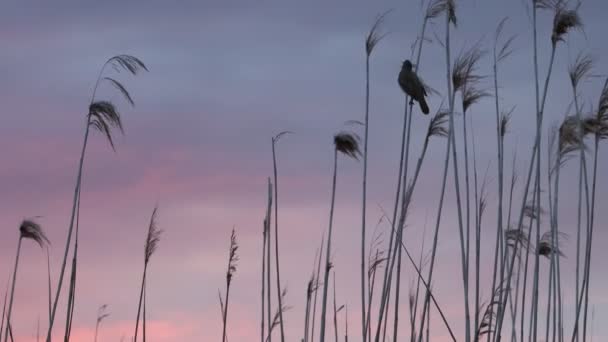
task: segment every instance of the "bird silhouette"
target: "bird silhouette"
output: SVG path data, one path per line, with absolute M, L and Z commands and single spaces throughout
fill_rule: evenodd
M 414 100 L 418 102 L 420 106 L 421 111 L 425 114 L 429 114 L 429 108 L 425 100 L 427 93 L 422 82 L 420 80 L 416 74 L 412 69 L 412 64 L 409 60 L 405 60 L 402 65 L 402 67 L 398 78 L 398 82 L 401 88 L 406 94 L 410 96 L 410 105 L 412 105 Z

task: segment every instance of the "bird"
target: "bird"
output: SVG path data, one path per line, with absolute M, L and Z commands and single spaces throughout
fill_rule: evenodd
M 420 80 L 416 74 L 412 69 L 412 64 L 409 60 L 405 60 L 402 65 L 402 67 L 398 78 L 398 82 L 402 90 L 411 98 L 410 105 L 413 105 L 413 101 L 415 100 L 419 103 L 421 111 L 425 114 L 429 114 L 429 109 L 428 105 L 425 100 L 427 93 L 423 84 Z

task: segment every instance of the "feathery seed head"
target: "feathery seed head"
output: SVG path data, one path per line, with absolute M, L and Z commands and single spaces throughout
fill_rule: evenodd
M 561 251 L 560 246 L 557 245 L 557 240 L 554 245 L 554 243 L 551 231 L 547 231 L 542 235 L 541 239 L 538 244 L 537 253 L 548 258 L 553 254 L 560 256 L 564 256 L 564 253 Z M 565 233 L 559 232 L 557 233 L 561 238 L 566 238 L 567 236 Z
M 106 136 L 113 150 L 115 150 L 112 134 L 114 128 L 118 128 L 121 133 L 124 133 L 120 114 L 114 104 L 108 101 L 98 101 L 92 103 L 89 107 L 89 124 Z
M 602 125 L 603 130 L 606 131 L 608 126 L 608 77 L 605 82 L 600 95 L 596 117 L 597 119 Z
M 106 136 L 113 150 L 115 150 L 112 134 L 112 129 L 117 128 L 124 134 L 120 114 L 115 105 L 108 101 L 95 101 L 95 91 L 88 112 L 89 124 Z M 103 73 L 106 66 L 111 66 L 117 73 L 122 70 L 126 70 L 134 76 L 141 70 L 149 71 L 144 63 L 136 57 L 128 55 L 117 55 L 107 60 L 101 70 L 100 77 Z M 134 105 L 134 101 L 126 88 L 120 82 L 113 78 L 109 77 L 98 78 L 98 81 L 104 81 L 108 82 L 119 91 L 124 98 L 132 105 Z
M 358 160 L 358 158 L 361 154 L 359 146 L 359 139 L 358 135 L 352 132 L 340 132 L 334 136 L 334 143 L 336 150 L 348 156 Z
M 142 61 L 136 57 L 130 55 L 122 54 L 123 55 L 118 55 L 110 58 L 106 63 L 107 65 L 111 65 L 115 71 L 120 72 L 121 69 L 126 70 L 135 76 L 141 70 L 149 71 L 148 69 Z
M 594 134 L 598 138 L 602 140 L 608 138 L 608 78 L 607 78 L 602 89 L 598 103 L 598 108 L 593 114 L 588 116 L 584 119 L 583 124 L 584 134 Z
M 584 144 L 582 138 L 578 132 L 579 126 L 579 122 L 576 116 L 567 116 L 564 120 L 560 126 L 559 131 L 559 149 L 560 157 L 563 157 L 569 153 L 583 148 Z
M 469 86 L 473 86 L 484 77 L 476 74 L 477 69 L 477 65 L 481 58 L 485 55 L 485 51 L 481 50 L 479 42 L 472 47 L 472 48 L 465 52 L 461 52 L 454 63 L 452 74 L 452 80 L 454 88 L 454 93 Z
M 464 87 L 462 94 L 462 101 L 463 111 L 466 113 L 470 106 L 478 102 L 482 98 L 490 96 L 490 93 L 484 90 L 476 89 L 474 86 Z
M 456 26 L 457 20 L 455 13 L 455 0 L 434 0 L 429 2 L 426 10 L 425 19 L 431 19 L 437 17 L 443 13 L 447 12 L 450 22 Z
M 368 33 L 365 40 L 365 47 L 368 58 L 372 53 L 377 44 L 388 34 L 386 33 L 380 33 L 381 28 L 386 16 L 392 10 L 389 10 L 377 16 L 372 27 Z
M 106 318 L 110 315 L 106 310 L 108 305 L 106 303 L 98 308 L 97 315 L 97 324 L 99 324 Z
M 515 248 L 518 244 L 521 248 L 520 251 L 526 249 L 529 244 L 529 240 L 527 235 L 523 229 L 510 228 L 505 231 L 505 239 L 508 247 Z
M 44 247 L 46 245 L 50 243 L 44 232 L 39 224 L 29 219 L 25 219 L 27 220 L 23 220 L 19 228 L 20 234 L 20 238 L 30 239 L 38 243 L 40 247 Z
M 524 212 L 524 216 L 530 219 L 535 220 L 539 219 L 541 215 L 545 212 L 543 208 L 542 207 L 539 209 L 532 200 L 525 205 L 523 210 Z
M 590 55 L 580 53 L 577 57 L 574 63 L 569 66 L 569 75 L 572 86 L 576 89 L 580 82 L 580 81 L 588 77 L 591 70 L 593 66 L 593 60 Z
M 145 263 L 147 264 L 153 254 L 157 249 L 160 238 L 162 231 L 158 227 L 156 222 L 157 216 L 157 207 L 155 207 L 151 216 L 148 232 L 145 245 Z
M 232 229 L 230 241 L 229 258 L 228 268 L 227 273 L 227 282 L 230 283 L 234 274 L 236 271 L 237 262 L 240 260 L 237 254 L 238 247 L 239 247 L 237 242 L 235 230 Z
M 496 62 L 499 62 L 507 58 L 513 51 L 511 46 L 516 37 L 515 34 L 511 36 L 503 42 L 501 38 L 504 27 L 509 17 L 504 17 L 501 21 L 497 27 L 494 37 L 494 44 L 493 49 Z M 499 46 L 499 41 L 502 42 Z
M 449 132 L 448 128 L 446 127 L 449 115 L 449 112 L 445 110 L 441 110 L 436 113 L 434 117 L 430 120 L 427 132 L 427 139 L 433 136 L 442 137 L 447 137 Z
M 510 120 L 515 107 L 513 107 L 510 111 L 506 112 L 502 112 L 500 116 L 500 134 L 503 139 L 508 130 Z
M 481 320 L 479 327 L 477 327 L 476 335 L 477 339 L 486 334 L 489 334 L 495 331 L 496 319 L 498 315 L 502 310 L 501 294 L 504 295 L 504 292 L 509 291 L 509 287 L 507 286 L 498 285 L 494 291 L 492 297 L 487 305 Z
M 553 30 L 551 38 L 552 44 L 555 46 L 558 42 L 563 40 L 568 31 L 574 28 L 582 27 L 582 22 L 576 10 L 571 10 L 567 9 L 561 4 L 556 7 L 553 25 Z

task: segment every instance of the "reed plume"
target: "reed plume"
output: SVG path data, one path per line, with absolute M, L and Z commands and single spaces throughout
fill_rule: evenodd
M 53 307 L 50 316 L 50 320 L 46 338 L 46 342 L 51 342 L 52 331 L 58 303 L 61 292 L 68 254 L 70 247 L 74 225 L 79 205 L 80 193 L 85 155 L 86 151 L 90 128 L 100 131 L 107 138 L 113 150 L 115 148 L 113 138 L 113 133 L 116 128 L 123 133 L 123 128 L 120 114 L 116 107 L 112 102 L 101 100 L 97 100 L 96 95 L 99 86 L 103 83 L 108 83 L 117 88 L 126 100 L 133 105 L 132 97 L 123 85 L 113 78 L 103 76 L 107 67 L 110 67 L 117 71 L 121 70 L 125 70 L 134 75 L 138 74 L 141 70 L 148 71 L 144 63 L 136 57 L 128 55 L 117 55 L 107 60 L 101 68 L 94 87 L 93 92 L 86 117 L 86 121 L 84 139 L 82 147 L 73 199 L 72 208 L 65 249 L 56 292 L 53 302 Z M 75 267 L 73 267 L 71 279 L 74 279 L 69 287 L 73 290 L 75 287 Z M 73 309 L 73 301 L 69 301 L 68 313 L 70 316 Z M 74 261 L 78 257 L 75 250 Z
M 600 142 L 608 137 L 608 78 L 607 78 L 601 91 L 597 107 L 593 112 L 593 114 L 584 119 L 583 127 L 585 134 L 592 134 L 594 137 L 594 153 L 592 179 L 590 208 L 587 237 L 585 249 L 583 279 L 581 286 L 581 290 L 577 302 L 576 317 L 573 332 L 573 339 L 578 336 L 579 328 L 579 319 L 582 306 L 585 306 L 583 317 L 583 336 L 586 336 L 589 292 L 591 253 L 593 239 L 595 215 L 595 205 L 597 178 L 597 167 Z
M 233 277 L 236 272 L 237 268 L 236 268 L 239 258 L 237 254 L 238 247 L 235 230 L 232 229 L 230 240 L 229 254 L 228 263 L 226 274 L 226 292 L 224 300 L 222 302 L 220 294 L 220 302 L 224 304 L 221 305 L 222 312 L 223 332 L 222 338 L 222 342 L 227 342 L 227 325 L 228 311 L 229 301 L 230 287 Z
M 14 269 L 12 275 L 12 282 L 6 317 L 6 326 L 4 336 L 4 341 L 8 341 L 9 336 L 9 332 L 11 329 L 11 319 L 16 281 L 18 274 L 18 269 L 21 246 L 23 239 L 32 240 L 38 244 L 42 248 L 49 244 L 49 241 L 41 227 L 38 223 L 30 219 L 24 219 L 19 226 L 19 237 L 17 246 L 17 250 Z M 12 340 L 12 333 L 11 338 Z
M 108 306 L 106 303 L 98 308 L 97 314 L 96 325 L 95 329 L 94 342 L 97 342 L 97 340 L 99 328 L 103 320 L 107 318 L 110 314 L 106 311 Z
M 152 256 L 157 249 L 162 232 L 157 225 L 157 219 L 158 207 L 155 207 L 151 216 L 145 243 L 144 252 L 144 266 L 141 285 L 138 308 L 136 322 L 134 337 L 134 341 L 137 342 L 138 331 L 140 316 L 143 308 L 143 321 L 142 328 L 145 342 L 145 333 L 146 329 L 145 320 L 146 315 L 145 304 L 146 281 L 147 277 L 147 271 L 148 265 Z
M 331 269 L 331 265 L 330 261 L 331 257 L 331 248 L 334 208 L 337 177 L 338 155 L 340 153 L 357 160 L 361 153 L 359 147 L 359 138 L 354 132 L 344 132 L 337 133 L 334 137 L 334 165 L 329 219 L 329 223 L 326 250 L 326 258 L 324 275 L 322 305 L 321 311 L 320 342 L 325 342 L 327 300 L 329 279 L 329 273 Z
M 377 45 L 387 34 L 381 32 L 383 23 L 389 11 L 377 16 L 372 27 L 368 33 L 365 40 L 366 64 L 365 108 L 364 136 L 363 147 L 363 168 L 362 191 L 362 201 L 361 246 L 360 279 L 361 303 L 361 319 L 362 341 L 366 342 L 366 302 L 365 295 L 366 291 L 365 274 L 366 265 L 365 264 L 366 223 L 367 205 L 367 173 L 369 129 L 370 99 L 370 60 L 372 53 Z

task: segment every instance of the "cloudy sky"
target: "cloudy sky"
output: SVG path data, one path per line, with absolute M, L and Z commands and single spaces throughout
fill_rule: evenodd
M 238 234 L 240 259 L 231 294 L 229 340 L 250 341 L 259 336 L 261 248 L 267 177 L 272 173 L 271 137 L 284 129 L 295 132 L 278 144 L 282 282 L 288 289 L 287 304 L 292 307 L 285 315 L 287 341 L 298 341 L 303 329 L 306 284 L 323 231 L 327 228 L 332 168 L 332 135 L 343 127 L 346 120 L 363 120 L 365 68 L 364 37 L 376 15 L 392 8 L 383 28 L 390 33 L 373 54 L 369 154 L 368 226 L 373 228 L 384 210 L 392 211 L 403 114 L 403 94 L 395 82 L 403 59 L 408 58 L 421 26 L 420 0 L 332 1 L 110 1 L 96 2 L 70 1 L 58 2 L 4 1 L 0 7 L 0 100 L 3 118 L 0 130 L 0 287 L 3 291 L 13 264 L 20 219 L 37 216 L 51 240 L 51 267 L 55 284 L 66 236 L 87 107 L 99 69 L 110 56 L 126 53 L 142 58 L 151 71 L 133 78 L 123 73 L 117 76 L 129 89 L 137 105 L 131 109 L 110 86 L 102 86 L 97 96 L 117 102 L 122 111 L 126 135 L 116 139 L 116 154 L 99 133 L 92 134 L 85 163 L 81 213 L 80 264 L 73 341 L 92 340 L 98 306 L 108 304 L 111 315 L 103 324 L 100 340 L 116 341 L 133 334 L 147 225 L 154 206 L 159 204 L 159 226 L 165 231 L 148 270 L 149 341 L 211 341 L 221 339 L 221 322 L 217 291 L 223 287 L 230 231 L 234 226 Z M 526 1 L 460 0 L 457 8 L 458 26 L 453 32 L 453 55 L 479 41 L 490 48 L 497 23 L 507 15 L 506 35 L 516 34 L 514 54 L 500 66 L 500 104 L 506 109 L 515 108 L 506 141 L 507 177 L 511 177 L 512 157 L 517 151 L 516 169 L 524 179 L 534 130 L 534 101 L 531 23 Z M 338 303 L 348 304 L 352 340 L 357 342 L 359 258 L 361 162 L 341 160 L 335 216 L 333 260 L 337 277 Z M 605 44 L 607 3 L 602 0 L 586 0 L 580 10 L 585 30 L 573 32 L 558 49 L 546 107 L 546 129 L 569 112 L 572 95 L 566 69 L 581 50 L 595 57 L 594 75 L 608 75 L 608 48 Z M 43 331 L 46 326 L 46 254 L 27 240 L 23 247 L 12 320 L 17 341 L 33 341 L 38 318 Z M 457 334 L 463 334 L 462 286 L 453 184 L 450 178 L 440 237 L 434 283 L 435 292 Z M 471 109 L 480 177 L 487 173 L 489 206 L 482 231 L 482 298 L 488 300 L 497 195 L 495 120 L 491 97 Z M 425 239 L 427 251 L 437 209 L 445 140 L 435 139 L 430 145 L 406 229 L 405 242 L 417 256 Z M 605 183 L 600 176 L 591 299 L 595 314 L 594 334 L 597 340 L 608 337 L 608 327 L 598 324 L 608 318 L 608 281 L 600 261 L 608 256 L 602 244 L 608 241 Z M 572 314 L 574 287 L 577 167 L 568 163 L 562 174 L 559 227 L 571 237 L 565 242 L 564 285 L 566 318 Z M 430 25 L 418 72 L 432 88 L 445 95 L 445 54 L 436 37 L 444 37 L 443 18 Z M 543 78 L 548 65 L 552 13 L 542 11 L 539 17 L 540 71 Z M 580 87 L 586 110 L 595 104 L 604 79 L 592 78 Z M 415 113 L 412 160 L 418 156 L 428 118 Z M 447 331 L 433 318 L 433 341 L 447 340 Z M 66 305 L 61 300 L 55 332 L 62 332 Z M 415 272 L 408 266 L 404 270 L 403 291 L 407 292 Z M 429 97 L 432 112 L 443 102 L 442 94 Z M 489 76 L 491 61 L 485 56 L 478 70 Z M 599 175 L 608 173 L 608 163 L 600 152 Z M 516 188 L 514 208 L 520 207 L 521 185 Z M 401 312 L 407 322 L 407 304 L 404 299 Z M 409 329 L 404 322 L 400 334 L 409 337 Z

